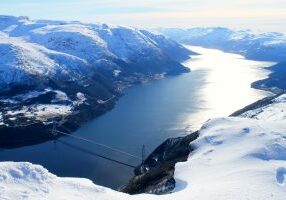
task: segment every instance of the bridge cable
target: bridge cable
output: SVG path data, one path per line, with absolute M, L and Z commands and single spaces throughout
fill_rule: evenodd
M 92 140 L 70 134 L 60 131 L 56 130 L 53 130 L 53 132 L 56 132 L 73 138 L 87 142 L 103 147 L 116 152 L 123 154 L 127 156 L 132 157 L 141 161 L 143 159 L 139 157 L 130 153 L 126 152 L 116 148 L 112 147 L 109 146 Z
M 68 143 L 61 140 L 56 140 L 59 142 L 72 148 L 75 148 L 85 153 L 89 154 L 93 156 L 99 157 L 103 159 L 111 161 L 125 166 L 133 168 L 136 168 L 136 166 L 131 165 L 127 163 L 124 163 L 124 162 L 113 159 L 90 151 L 74 145 Z

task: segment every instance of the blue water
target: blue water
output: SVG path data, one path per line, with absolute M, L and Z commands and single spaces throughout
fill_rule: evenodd
M 213 117 L 225 116 L 236 110 L 269 94 L 265 92 L 251 89 L 249 84 L 253 81 L 266 77 L 267 72 L 260 66 L 264 67 L 271 64 L 259 62 L 249 61 L 236 55 L 194 47 L 190 47 L 203 55 L 197 56 L 185 63 L 186 65 L 194 68 L 193 72 L 177 76 L 170 77 L 145 84 L 135 86 L 127 90 L 125 95 L 119 100 L 113 110 L 87 123 L 80 129 L 74 133 L 74 135 L 94 140 L 131 153 L 140 157 L 142 144 L 146 146 L 146 151 L 150 153 L 153 149 L 169 137 L 183 136 L 196 129 L 206 120 Z M 98 157 L 94 154 L 107 155 L 115 159 L 134 165 L 138 165 L 140 161 L 88 143 L 76 140 L 72 138 L 63 137 L 56 141 L 52 141 L 37 145 L 9 150 L 0 150 L 0 161 L 26 161 L 42 165 L 51 172 L 59 176 L 78 177 L 88 178 L 100 185 L 116 188 L 127 182 L 133 174 L 133 169 Z M 218 70 L 227 71 L 223 76 L 229 77 L 234 76 L 239 76 L 238 71 L 245 75 L 253 72 L 254 76 L 244 76 L 238 80 L 232 79 L 234 83 L 230 83 L 229 78 L 224 80 Z M 236 63 L 236 70 L 222 70 L 222 64 L 228 64 L 224 67 L 230 67 L 228 63 Z M 236 86 L 248 92 L 227 92 Z M 233 99 L 237 99 L 235 103 L 231 103 Z M 219 54 L 221 59 L 217 60 Z

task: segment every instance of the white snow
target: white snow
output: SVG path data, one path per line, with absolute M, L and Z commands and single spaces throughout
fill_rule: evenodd
M 51 102 L 65 101 L 69 101 L 70 100 L 68 96 L 65 92 L 58 90 L 53 90 L 56 94 L 55 99 Z
M 178 199 L 186 199 L 187 195 L 191 199 L 222 199 L 240 200 L 238 199 L 265 200 L 272 199 L 279 200 L 285 199 L 286 193 L 286 184 L 282 180 L 281 169 L 286 169 L 286 132 L 286 124 L 283 120 L 278 122 L 241 118 L 223 118 L 209 121 L 200 132 L 201 136 L 194 144 L 199 148 L 191 155 L 187 163 L 181 163 L 176 166 L 176 179 L 180 181 L 177 186 L 178 194 L 174 193 Z
M 278 97 L 279 98 L 274 99 L 272 104 L 253 110 L 247 112 L 241 115 L 244 117 L 249 117 L 257 119 L 264 119 L 276 121 L 281 120 L 286 120 L 286 94 L 284 94 Z
M 12 83 L 16 84 L 19 83 L 27 83 L 28 79 L 30 83 L 34 81 L 34 75 L 41 77 L 45 76 L 49 77 L 53 77 L 56 75 L 66 76 L 70 75 L 71 79 L 74 78 L 81 77 L 81 75 L 86 69 L 87 65 L 86 61 L 80 58 L 70 55 L 63 53 L 50 50 L 40 45 L 33 43 L 28 42 L 18 37 L 9 37 L 4 34 L 0 34 L 0 54 L 1 58 L 0 63 L 0 85 L 6 85 Z
M 57 117 L 64 117 L 72 113 L 73 106 L 69 105 L 49 104 L 36 104 L 38 105 L 29 106 L 31 107 L 24 106 L 19 110 L 7 111 L 6 114 L 9 118 L 11 121 L 16 115 L 21 114 L 22 114 L 26 117 L 30 118 L 34 117 L 38 120 L 43 121 L 47 121 L 52 118 Z
M 24 101 L 29 100 L 27 99 L 35 98 L 39 96 L 48 92 L 48 91 L 52 91 L 49 89 L 47 89 L 43 91 L 30 91 L 24 94 L 19 94 L 13 97 L 13 99 Z
M 275 99 L 272 104 L 255 110 L 244 113 L 241 117 L 213 119 L 205 123 L 200 132 L 200 137 L 192 144 L 197 148 L 190 156 L 187 162 L 176 164 L 175 178 L 177 183 L 175 191 L 167 195 L 157 196 L 144 194 L 133 196 L 117 192 L 107 188 L 96 185 L 87 179 L 71 178 L 61 178 L 51 174 L 47 170 L 40 166 L 27 163 L 0 162 L 0 199 L 76 199 L 117 200 L 175 199 L 216 200 L 266 200 L 270 199 L 279 200 L 286 200 L 286 96 L 284 95 Z M 116 77 L 120 72 L 116 63 L 112 63 L 111 59 L 120 59 L 127 62 L 137 56 L 162 56 L 164 52 L 158 43 L 137 29 L 124 27 L 110 27 L 106 25 L 84 24 L 77 22 L 47 21 L 42 20 L 32 21 L 25 17 L 0 16 L 0 86 L 19 82 L 34 81 L 33 75 L 52 77 L 59 74 L 64 78 L 81 79 L 83 74 L 88 74 L 88 70 L 109 59 L 109 66 Z M 39 104 L 6 113 L 11 121 L 15 115 L 24 114 L 28 117 L 34 117 L 39 120 L 45 121 L 56 116 L 64 117 L 72 113 L 73 105 Z M 205 29 L 205 35 L 209 34 L 216 30 L 225 32 L 225 36 L 231 40 L 236 40 L 248 37 L 252 40 L 266 39 L 263 45 L 279 45 L 285 41 L 285 36 L 273 33 L 256 35 L 243 31 L 234 33 L 224 29 Z M 68 96 L 62 91 L 56 91 L 56 100 L 63 101 L 68 100 Z M 40 95 L 42 91 L 34 91 L 21 96 L 24 100 Z M 86 97 L 81 93 L 77 93 L 77 103 L 85 103 Z M 193 29 L 194 37 L 199 36 L 204 29 Z M 0 111 L 0 125 L 3 125 L 3 113 Z M 98 103 L 103 104 L 114 98 L 106 100 L 98 100 Z
M 52 60 L 47 57 L 38 49 L 42 48 L 33 44 L 28 44 L 22 40 L 17 38 L 9 38 L 5 36 L 0 35 L 0 54 L 1 58 L 0 63 L 0 84 L 8 84 L 14 82 L 16 83 L 25 80 L 25 73 L 36 74 L 50 74 L 56 65 L 53 60 Z
M 33 114 L 37 117 L 35 118 L 41 121 L 47 121 L 47 120 L 58 116 L 62 116 L 63 117 L 68 115 L 72 113 L 72 107 L 69 105 L 65 105 L 47 104 L 39 104 L 41 105 L 36 105 L 34 108 Z M 29 114 L 29 112 L 26 113 Z
M 4 113 L 0 112 L 0 126 L 3 126 L 4 125 L 3 118 L 3 114 Z
M 53 102 L 62 101 L 66 101 L 70 100 L 66 93 L 62 91 L 58 90 L 53 90 L 49 88 L 45 88 L 47 89 L 37 91 L 39 90 L 30 91 L 26 93 L 22 94 L 19 94 L 13 97 L 14 100 L 25 101 L 30 99 L 33 98 L 39 97 L 41 95 L 45 94 L 49 92 L 54 92 L 56 94 L 54 99 Z
M 85 102 L 87 99 L 83 93 L 79 92 L 76 94 L 77 100 L 72 103 L 75 105 L 80 105 L 84 103 L 85 103 Z
M 134 28 L 119 26 L 108 26 L 105 24 L 87 24 L 79 22 L 72 22 L 41 20 L 31 20 L 26 17 L 0 16 L 0 72 L 0 87 L 8 85 L 10 83 L 27 83 L 27 79 L 31 78 L 31 75 L 38 75 L 51 77 L 60 75 L 66 78 L 77 80 L 82 79 L 83 76 L 90 75 L 91 71 L 95 67 L 105 67 L 112 72 L 114 72 L 115 77 L 120 72 L 115 70 L 121 69 L 117 61 L 130 62 L 139 59 L 148 59 L 151 57 L 161 59 L 166 59 L 166 48 L 179 47 L 180 45 L 170 40 L 157 38 L 147 34 L 143 34 L 143 32 Z
M 103 104 L 107 103 L 113 99 L 115 98 L 114 94 L 112 97 L 106 100 L 100 100 L 102 99 L 97 100 L 98 105 L 99 104 Z
M 72 113 L 74 106 L 78 105 L 84 102 L 84 96 L 80 99 L 76 100 L 77 104 L 75 105 L 70 99 L 65 92 L 58 90 L 54 90 L 47 88 L 43 90 L 37 90 L 31 91 L 24 93 L 19 94 L 8 99 L 1 99 L 1 102 L 6 103 L 10 103 L 19 107 L 12 109 L 6 109 L 7 111 L 2 110 L 0 117 L 0 125 L 4 125 L 2 115 L 4 115 L 11 121 L 15 120 L 22 117 L 31 118 L 45 122 L 52 118 L 57 117 L 64 117 Z M 50 104 L 40 104 L 36 103 L 32 105 L 21 106 L 23 102 L 24 102 L 33 98 L 40 97 L 38 96 L 46 94 L 49 92 L 53 92 L 54 96 Z
M 25 106 L 24 106 L 19 110 L 8 111 L 7 110 L 6 115 L 10 117 L 13 116 L 20 114 L 25 114 L 28 110 L 29 109 Z
M 73 199 L 95 199 L 102 200 L 106 199 L 119 200 L 144 200 L 148 199 L 169 200 L 177 199 L 184 200 L 192 199 L 199 200 L 267 200 L 271 199 L 276 200 L 284 200 L 286 195 L 286 119 L 281 117 L 279 113 L 277 118 L 273 117 L 278 108 L 284 110 L 286 102 L 286 96 L 282 95 L 274 100 L 272 105 L 266 106 L 259 111 L 259 115 L 264 117 L 246 118 L 243 114 L 243 117 L 231 117 L 214 119 L 206 122 L 200 130 L 200 137 L 191 144 L 197 148 L 191 154 L 187 162 L 176 164 L 175 178 L 177 183 L 175 190 L 170 194 L 158 196 L 145 194 L 132 196 L 114 191 L 94 184 L 90 181 L 85 179 L 71 178 L 60 178 L 49 173 L 43 167 L 26 163 L 18 163 L 6 162 L 0 163 L 0 199 Z M 273 116 L 268 113 L 272 112 Z
M 118 77 L 121 72 L 121 70 L 113 70 L 113 75 L 116 77 Z
M 37 165 L 33 165 L 29 163 L 20 163 L 6 162 L 4 163 L 0 163 L 0 199 L 16 200 L 31 199 L 55 199 L 59 200 L 74 199 L 80 199 L 84 200 L 88 199 L 93 200 L 102 200 L 123 199 L 126 195 L 118 193 L 106 188 L 99 186 L 94 185 L 92 182 L 86 179 L 66 178 L 59 178 L 54 175 L 50 174 L 47 170 L 42 167 Z
M 266 33 L 249 30 L 239 30 L 231 29 L 220 27 L 206 27 L 204 28 L 198 27 L 188 29 L 172 28 L 164 28 L 158 29 L 158 32 L 162 33 L 176 40 L 186 44 L 214 48 L 214 47 L 219 48 L 228 52 L 235 52 L 240 53 L 243 55 L 248 55 L 253 56 L 253 54 L 260 53 L 260 56 L 267 56 L 266 51 L 270 54 L 277 54 L 278 57 L 283 55 L 285 51 L 286 45 L 286 35 L 282 33 L 272 32 L 266 32 Z M 286 57 L 282 57 L 276 60 L 282 60 Z M 262 57 L 258 59 L 262 59 Z

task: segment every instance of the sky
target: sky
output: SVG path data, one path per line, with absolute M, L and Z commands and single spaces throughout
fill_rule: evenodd
M 76 20 L 86 22 L 95 22 L 124 25 L 147 28 L 164 27 L 178 27 L 182 28 L 214 26 L 221 26 L 239 29 L 250 29 L 260 31 L 274 31 L 286 33 L 286 0 L 140 0 L 48 0 L 44 1 L 36 0 L 0 0 L 0 15 L 28 16 L 32 19 Z

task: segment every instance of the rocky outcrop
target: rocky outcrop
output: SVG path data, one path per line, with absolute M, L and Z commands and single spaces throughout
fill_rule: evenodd
M 273 99 L 274 99 L 281 95 L 283 93 L 280 93 L 275 95 L 267 97 L 266 97 L 251 104 L 237 111 L 236 111 L 229 116 L 231 117 L 235 117 L 240 115 L 250 110 L 254 110 L 261 107 L 265 106 L 272 103 Z
M 137 167 L 134 171 L 135 176 L 130 180 L 128 184 L 119 189 L 120 191 L 131 194 L 147 193 L 158 194 L 158 195 L 163 194 L 169 193 L 176 187 L 176 182 L 174 178 L 175 166 L 177 162 L 183 162 L 187 160 L 189 155 L 194 149 L 192 145 L 192 141 L 196 140 L 199 135 L 199 130 L 184 137 L 174 138 L 169 138 L 159 146 L 147 157 L 142 164 Z M 274 99 L 275 99 L 282 94 L 278 94 L 273 96 L 267 97 L 245 107 L 237 111 L 229 116 L 239 116 L 248 111 L 263 107 L 272 103 Z
M 194 149 L 190 143 L 198 137 L 199 133 L 200 132 L 196 131 L 188 136 L 168 139 L 159 146 L 146 158 L 142 164 L 137 167 L 134 171 L 135 175 L 128 184 L 119 189 L 120 191 L 131 194 L 146 193 L 158 194 L 162 194 L 167 193 L 171 191 L 175 188 L 175 181 L 173 177 L 176 163 L 186 161 L 190 152 Z
M 286 78 L 285 80 L 286 72 L 286 62 L 281 62 L 279 63 L 274 65 L 268 68 L 266 68 L 272 72 L 269 74 L 268 78 L 254 82 L 253 84 L 252 82 L 252 87 L 259 89 L 270 91 L 276 94 L 282 93 L 282 92 L 286 91 Z

